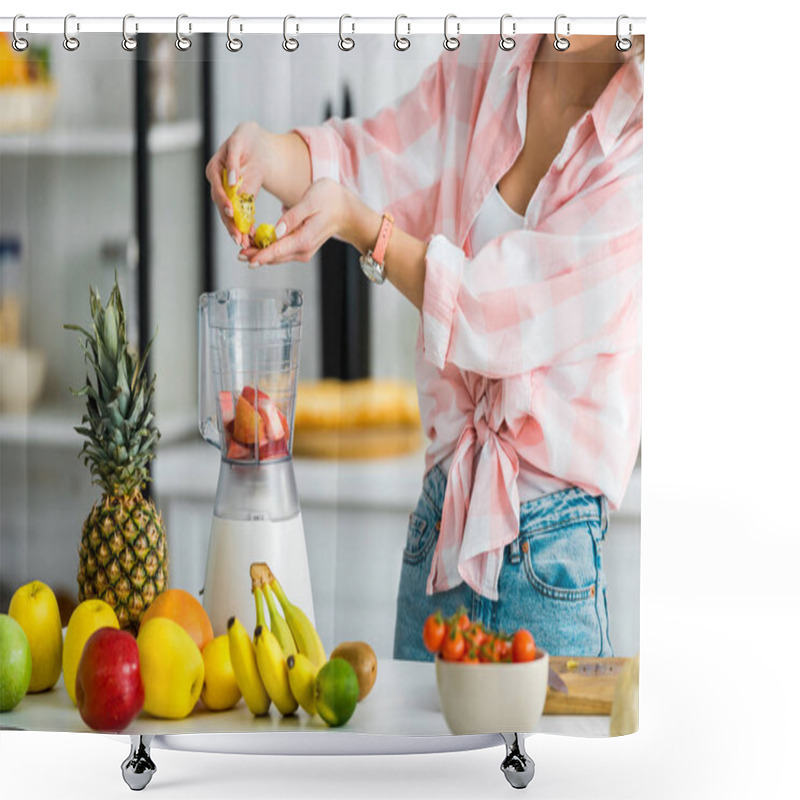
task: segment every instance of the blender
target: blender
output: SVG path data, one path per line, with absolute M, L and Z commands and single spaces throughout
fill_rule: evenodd
M 314 625 L 313 603 L 306 547 L 291 454 L 302 314 L 302 293 L 298 290 L 249 290 L 233 289 L 204 294 L 199 299 L 199 428 L 204 439 L 222 452 L 202 597 L 216 636 L 226 632 L 228 619 L 235 615 L 252 632 L 256 618 L 249 571 L 252 562 L 268 562 L 291 600 L 304 610 Z

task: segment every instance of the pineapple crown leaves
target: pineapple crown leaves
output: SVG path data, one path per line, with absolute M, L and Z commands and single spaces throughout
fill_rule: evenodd
M 91 332 L 78 325 L 64 325 L 66 329 L 76 331 L 82 335 L 81 345 L 87 365 L 86 383 L 81 389 L 73 390 L 73 395 L 85 397 L 87 405 L 81 426 L 74 429 L 86 438 L 81 451 L 85 465 L 89 467 L 95 482 L 109 495 L 129 494 L 137 490 L 150 479 L 148 466 L 155 454 L 154 449 L 160 435 L 154 423 L 152 405 L 155 377 L 149 379 L 144 367 L 152 346 L 152 338 L 140 358 L 127 340 L 125 315 L 118 283 L 116 279 L 108 304 L 104 309 L 97 289 L 90 287 Z

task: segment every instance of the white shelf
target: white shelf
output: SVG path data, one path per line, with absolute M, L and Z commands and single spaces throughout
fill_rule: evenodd
M 52 156 L 67 155 L 92 157 L 96 156 L 131 155 L 135 152 L 135 134 L 133 129 L 117 129 L 109 127 L 83 130 L 53 130 L 32 134 L 0 134 L 0 156 Z M 202 140 L 202 126 L 199 120 L 190 119 L 176 122 L 154 124 L 150 129 L 148 140 L 150 152 L 154 154 L 173 152 L 198 146 Z
M 83 409 L 79 406 L 75 410 L 43 407 L 33 410 L 29 414 L 13 413 L 0 413 L 0 444 L 23 444 L 29 446 L 46 445 L 51 447 L 80 446 L 84 438 L 73 429 L 81 424 Z M 177 414 L 167 415 L 157 418 L 157 425 L 161 434 L 160 445 L 180 440 L 192 434 L 197 428 L 196 413 L 187 414 Z

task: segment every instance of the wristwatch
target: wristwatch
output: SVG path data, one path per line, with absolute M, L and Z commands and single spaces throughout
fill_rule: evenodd
M 359 258 L 361 269 L 370 281 L 379 285 L 384 283 L 386 279 L 384 261 L 388 243 L 394 224 L 394 217 L 386 211 L 383 216 L 381 225 L 376 242 L 373 248 Z

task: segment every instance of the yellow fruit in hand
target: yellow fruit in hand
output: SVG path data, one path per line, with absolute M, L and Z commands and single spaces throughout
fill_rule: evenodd
M 223 185 L 226 195 L 233 205 L 234 223 L 237 229 L 243 234 L 249 234 L 250 231 L 255 221 L 255 197 L 251 194 L 239 194 L 239 187 L 243 179 L 240 178 L 235 185 L 230 186 L 228 182 L 227 171 L 223 168 L 222 179 Z
M 144 711 L 156 717 L 171 719 L 182 719 L 192 712 L 200 696 L 204 681 L 204 662 L 201 652 L 190 635 L 177 623 L 167 617 L 155 617 L 142 626 L 137 637 L 140 659 L 140 670 L 145 693 Z
M 206 645 L 202 652 L 205 672 L 203 688 L 201 694 L 201 700 L 208 709 L 214 711 L 226 710 L 235 706 L 242 696 L 237 684 L 231 661 L 229 641 L 227 634 L 222 634 Z
M 275 233 L 275 229 L 273 225 L 266 223 L 262 223 L 257 227 L 254 238 L 255 246 L 260 249 L 266 248 L 277 240 Z
M 62 629 L 57 600 L 52 590 L 45 583 L 35 580 L 17 589 L 12 598 L 9 608 L 9 615 L 15 619 L 23 629 L 29 642 L 32 656 L 32 673 L 28 693 L 44 691 L 55 685 L 61 673 L 62 665 Z
M 73 704 L 77 706 L 75 685 L 78 667 L 84 646 L 91 635 L 97 630 L 104 627 L 120 628 L 115 611 L 110 605 L 99 599 L 88 599 L 79 604 L 70 617 L 63 643 L 63 658 L 62 662 L 65 686 Z

